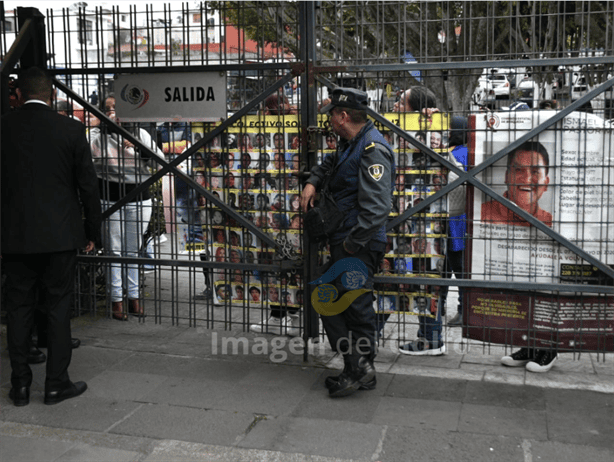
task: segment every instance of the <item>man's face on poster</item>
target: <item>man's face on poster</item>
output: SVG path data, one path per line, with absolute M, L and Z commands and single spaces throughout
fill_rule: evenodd
M 284 149 L 284 138 L 283 134 L 279 133 L 275 133 L 277 134 L 274 134 L 274 144 L 275 148 L 280 149 Z
M 541 154 L 534 151 L 516 151 L 513 158 L 508 167 L 505 177 L 505 182 L 508 186 L 508 198 L 521 208 L 530 213 L 534 213 L 538 205 L 539 200 L 547 189 L 549 183 L 548 168 Z
M 255 143 L 256 147 L 266 147 L 266 142 L 264 134 L 260 133 L 258 133 L 255 137 Z
M 441 137 L 441 133 L 436 132 L 432 132 L 431 135 L 431 148 L 434 149 L 440 149 L 442 146 Z
M 269 301 L 274 302 L 278 302 L 279 298 L 279 293 L 277 289 L 275 288 L 269 288 L 268 294 L 269 298 Z
M 250 292 L 253 301 L 254 301 L 258 302 L 260 299 L 260 292 L 258 289 L 254 288 L 252 288 Z
M 275 168 L 279 170 L 283 169 L 285 161 L 283 153 L 275 153 L 274 156 L 274 164 Z
M 220 163 L 220 157 L 218 153 L 211 153 L 210 156 L 210 164 L 211 168 L 215 168 L 219 167 Z
M 419 254 L 423 254 L 426 252 L 427 244 L 425 239 L 421 238 L 417 238 L 413 240 L 413 247 L 414 253 Z

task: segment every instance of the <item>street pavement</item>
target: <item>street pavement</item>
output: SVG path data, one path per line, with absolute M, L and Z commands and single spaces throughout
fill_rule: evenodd
M 0 462 L 211 461 L 370 461 L 505 461 L 610 462 L 614 459 L 614 354 L 563 355 L 552 370 L 545 374 L 532 374 L 521 368 L 505 368 L 499 364 L 502 347 L 476 345 L 472 350 L 457 343 L 442 357 L 409 357 L 395 353 L 395 341 L 382 347 L 376 361 L 378 388 L 331 400 L 323 383 L 327 376 L 337 374 L 342 362 L 323 341 L 308 344 L 309 356 L 304 362 L 302 339 L 247 333 L 236 330 L 212 330 L 175 323 L 140 322 L 132 316 L 128 322 L 85 316 L 73 319 L 73 336 L 81 339 L 82 345 L 74 351 L 70 372 L 72 381 L 86 380 L 89 388 L 82 396 L 51 406 L 43 405 L 44 365 L 33 365 L 34 377 L 29 406 L 14 407 L 8 397 L 10 369 L 6 347 L 6 326 L 2 326 L 0 417 Z M 460 328 L 447 334 L 460 336 Z

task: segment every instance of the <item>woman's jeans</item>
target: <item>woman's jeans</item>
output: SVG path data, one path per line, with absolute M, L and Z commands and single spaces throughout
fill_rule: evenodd
M 107 255 L 115 257 L 139 257 L 139 252 L 143 241 L 143 237 L 148 225 L 152 212 L 152 203 L 151 198 L 143 201 L 129 202 L 103 222 L 103 244 Z M 140 299 L 139 267 L 135 264 L 110 263 L 110 269 L 107 273 L 107 290 L 110 294 L 111 302 L 118 302 L 123 300 L 125 290 L 128 299 Z M 109 208 L 115 203 L 103 199 L 102 204 L 103 211 Z

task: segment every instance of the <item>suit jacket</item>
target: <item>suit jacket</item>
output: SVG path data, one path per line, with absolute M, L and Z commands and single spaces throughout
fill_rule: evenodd
M 101 208 L 98 184 L 84 125 L 76 120 L 58 114 L 48 106 L 40 103 L 30 103 L 1 117 L 1 252 L 7 254 L 28 254 L 66 251 L 84 247 L 88 240 L 100 243 Z

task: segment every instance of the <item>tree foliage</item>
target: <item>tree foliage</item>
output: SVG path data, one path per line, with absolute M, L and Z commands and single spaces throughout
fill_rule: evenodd
M 418 63 L 460 62 L 505 59 L 536 59 L 566 56 L 579 53 L 582 48 L 601 48 L 612 39 L 612 18 L 606 2 L 489 1 L 485 2 L 449 1 L 445 2 L 423 1 L 386 2 L 382 1 L 353 2 L 317 1 L 315 36 L 317 44 L 317 64 L 328 66 L 401 63 L 407 52 L 411 53 Z M 299 2 L 216 2 L 224 17 L 245 31 L 248 37 L 261 44 L 274 43 L 299 56 L 299 31 L 300 11 Z M 423 79 L 437 95 L 442 108 L 458 111 L 467 108 L 481 72 L 471 71 L 461 65 L 448 71 L 434 70 L 422 70 Z M 418 83 L 406 72 L 393 74 L 378 74 L 378 79 L 392 81 L 403 87 Z M 547 73 L 534 73 L 537 80 L 551 79 L 555 69 L 546 69 Z

